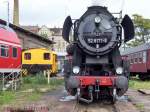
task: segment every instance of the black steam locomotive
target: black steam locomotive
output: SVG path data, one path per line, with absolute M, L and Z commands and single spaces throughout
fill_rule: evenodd
M 127 61 L 123 60 L 122 59 L 120 54 L 119 49 L 123 40 L 122 35 L 122 28 L 124 32 L 124 42 L 128 41 L 134 37 L 134 26 L 132 21 L 127 14 L 123 19 L 119 18 L 115 18 L 107 9 L 106 7 L 98 6 L 93 6 L 88 8 L 88 10 L 78 19 L 73 22 L 70 16 L 67 17 L 64 23 L 63 28 L 63 33 L 62 33 L 64 40 L 70 43 L 67 48 L 67 55 L 64 67 L 65 86 L 67 91 L 72 95 L 76 95 L 78 100 L 89 103 L 96 99 L 100 100 L 104 98 L 109 98 L 114 103 L 116 100 L 116 96 L 121 96 L 127 91 L 128 87 L 128 78 L 129 74 Z M 73 40 L 71 43 L 69 36 L 72 27 L 73 29 Z M 122 22 L 119 21 L 122 20 Z

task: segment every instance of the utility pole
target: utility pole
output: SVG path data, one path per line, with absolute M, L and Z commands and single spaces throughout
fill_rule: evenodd
M 14 6 L 13 19 L 13 24 L 17 25 L 18 27 L 19 25 L 19 0 L 14 0 Z
M 9 1 L 4 1 L 4 3 L 7 3 L 7 15 L 6 26 L 10 27 L 9 26 L 9 24 L 10 20 L 9 22 L 10 15 L 9 10 L 10 12 L 9 5 Z
M 8 13 L 7 11 L 8 15 L 7 25 L 9 28 L 9 16 L 10 18 L 9 9 L 10 11 L 9 6 L 9 1 L 7 1 L 7 9 Z

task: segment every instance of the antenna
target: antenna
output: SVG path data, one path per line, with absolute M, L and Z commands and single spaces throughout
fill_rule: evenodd
M 121 12 L 120 10 L 121 14 L 121 17 L 124 9 L 125 4 L 125 0 L 123 0 L 120 8 Z

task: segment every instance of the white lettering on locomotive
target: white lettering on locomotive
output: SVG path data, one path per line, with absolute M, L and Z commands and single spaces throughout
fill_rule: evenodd
M 108 39 L 106 38 L 95 39 L 93 38 L 89 38 L 88 41 L 89 44 L 96 44 L 107 43 L 108 41 Z

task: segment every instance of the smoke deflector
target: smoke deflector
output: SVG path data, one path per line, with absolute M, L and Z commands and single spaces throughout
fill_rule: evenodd
M 125 16 L 122 21 L 121 24 L 124 30 L 124 34 L 125 38 L 124 36 L 124 42 L 128 42 L 129 40 L 133 39 L 135 34 L 134 29 L 134 25 L 131 19 L 128 15 L 125 15 Z
M 64 40 L 68 42 L 69 44 L 69 36 L 71 28 L 73 24 L 70 16 L 68 16 L 65 20 L 63 27 L 62 35 Z

